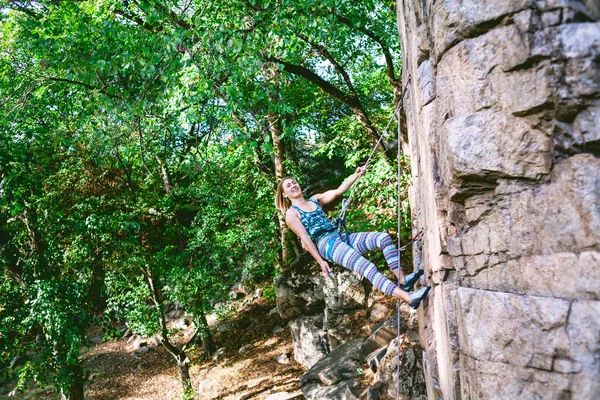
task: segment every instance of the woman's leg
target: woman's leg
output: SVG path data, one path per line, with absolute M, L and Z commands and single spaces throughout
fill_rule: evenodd
M 389 295 L 406 300 L 408 294 L 397 287 L 398 286 L 388 279 L 378 271 L 375 265 L 361 255 L 359 251 L 350 246 L 337 237 L 329 240 L 324 240 L 318 243 L 318 249 L 322 256 L 331 261 L 365 277 L 379 290 Z
M 388 233 L 384 232 L 361 232 L 349 234 L 349 242 L 350 246 L 362 254 L 379 247 L 382 251 L 385 259 L 388 265 L 397 277 L 397 279 L 399 274 L 400 283 L 404 284 L 404 276 L 403 272 L 399 267 L 399 255 L 397 249 Z

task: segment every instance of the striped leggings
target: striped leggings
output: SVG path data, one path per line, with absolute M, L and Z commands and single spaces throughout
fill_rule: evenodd
M 392 295 L 397 285 L 380 273 L 375 265 L 361 255 L 378 247 L 382 251 L 387 263 L 392 271 L 396 271 L 399 265 L 398 252 L 389 234 L 384 232 L 361 232 L 349 234 L 348 244 L 340 239 L 339 234 L 328 235 L 320 239 L 317 244 L 318 251 L 324 259 L 342 266 L 365 277 L 378 289 L 388 295 Z

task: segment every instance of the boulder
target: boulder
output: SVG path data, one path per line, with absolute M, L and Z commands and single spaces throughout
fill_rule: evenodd
M 275 359 L 280 364 L 290 364 L 290 360 L 287 354 L 280 354 L 282 355 L 277 355 Z
M 236 283 L 230 288 L 230 292 L 234 293 L 236 295 L 240 295 L 244 296 L 248 295 L 249 292 L 247 288 L 241 283 Z
M 370 312 L 369 317 L 370 320 L 376 322 L 380 321 L 384 319 L 389 316 L 390 311 L 388 307 L 382 304 L 378 303 L 373 306 L 373 307 Z
M 308 315 L 322 313 L 324 308 L 323 277 L 319 275 L 313 275 L 304 273 L 300 273 L 294 270 L 286 270 L 274 278 L 274 284 L 276 299 L 277 309 L 281 318 L 285 320 L 289 320 L 303 314 Z
M 335 348 L 339 345 L 355 338 L 357 329 L 356 324 L 361 324 L 361 318 L 364 318 L 364 312 L 358 311 L 349 311 L 345 314 L 336 314 L 328 313 L 328 310 L 326 309 L 325 331 L 326 330 L 331 348 Z
M 292 335 L 294 346 L 294 359 L 299 363 L 307 368 L 311 367 L 328 353 L 330 348 L 326 333 L 323 329 L 324 314 L 312 316 L 304 316 L 293 319 L 289 323 Z
M 385 356 L 381 359 L 379 368 L 375 376 L 375 381 L 381 383 L 380 389 L 380 393 L 396 398 L 398 379 L 400 379 L 400 399 L 405 400 L 428 400 L 424 373 L 419 346 L 406 348 L 401 352 L 400 363 L 400 375 L 398 378 L 398 372 L 397 341 L 393 340 L 389 345 Z
M 301 378 L 301 388 L 306 398 L 312 400 L 329 399 L 355 399 L 363 390 L 360 383 L 360 373 L 362 365 L 362 361 L 356 357 L 362 342 L 361 338 L 343 344 L 334 349 L 328 356 L 323 358 L 309 369 Z
M 360 379 L 355 378 L 355 379 L 346 380 L 339 383 L 338 385 L 328 386 L 321 385 L 315 382 L 308 383 L 302 386 L 302 390 L 305 398 L 308 400 L 362 400 L 363 398 L 364 389 L 362 388 Z
M 364 359 L 371 353 L 382 348 L 387 348 L 390 342 L 396 338 L 398 333 L 396 323 L 397 325 L 397 319 L 390 319 L 373 331 L 371 335 L 362 342 L 360 349 L 360 357 Z
M 360 275 L 340 267 L 335 269 L 331 279 L 325 279 L 323 288 L 326 311 L 329 314 L 344 314 L 350 311 L 367 307 L 366 306 L 369 292 L 365 289 L 364 278 Z

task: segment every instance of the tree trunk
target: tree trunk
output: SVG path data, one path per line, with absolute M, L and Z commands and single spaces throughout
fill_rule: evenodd
M 89 299 L 92 305 L 94 311 L 101 311 L 105 309 L 106 305 L 105 299 L 102 295 L 102 290 L 104 283 L 105 275 L 105 270 L 102 257 L 102 253 L 98 247 L 93 255 L 93 260 L 91 261 L 92 271 L 92 275 L 90 281 Z
M 372 124 L 370 120 L 362 108 L 363 107 L 352 107 L 352 109 L 357 118 L 369 135 L 371 137 L 373 144 L 377 144 L 377 149 L 381 151 L 386 152 L 386 148 L 383 141 L 379 141 L 380 134 L 377 130 Z
M 182 386 L 183 392 L 185 394 L 193 393 L 193 388 L 192 383 L 189 372 L 189 368 L 190 360 L 183 351 L 177 356 L 177 362 L 179 369 Z
M 200 340 L 201 342 L 202 348 L 204 352 L 204 358 L 208 359 L 212 357 L 216 350 L 216 346 L 213 339 L 205 314 L 202 312 L 199 317 Z
M 282 132 L 281 117 L 274 112 L 269 111 L 268 114 L 269 132 L 270 132 L 273 145 L 276 150 L 274 160 L 276 179 L 278 183 L 285 175 L 285 168 L 283 162 L 285 158 L 285 149 L 283 141 L 281 139 Z M 284 216 L 280 213 L 278 213 L 278 218 L 280 230 L 281 251 L 280 258 L 280 262 L 281 266 L 289 264 L 291 257 L 289 249 L 289 244 L 288 237 L 289 229 L 285 223 Z M 272 104 L 277 104 L 277 98 L 272 92 L 269 96 L 269 99 Z
M 74 365 L 68 367 L 69 372 L 73 380 L 72 384 L 68 389 L 68 396 L 65 392 L 65 389 L 61 389 L 61 400 L 84 400 L 84 392 L 83 373 L 80 360 Z
M 160 168 L 160 172 L 161 176 L 163 179 L 164 188 L 167 195 L 171 196 L 172 186 L 169 175 L 169 173 L 165 164 L 161 158 L 157 155 L 156 155 L 155 159 L 156 159 L 158 163 Z
M 283 162 L 285 156 L 285 152 L 284 145 L 281 139 L 282 130 L 281 123 L 281 117 L 273 112 L 268 112 L 268 116 L 269 130 L 271 134 L 271 138 L 274 146 L 276 150 L 274 161 L 275 169 L 275 174 L 278 181 L 285 176 L 285 171 L 284 167 Z M 270 93 L 269 98 L 270 102 L 276 103 L 277 99 Z
M 27 228 L 30 240 L 30 244 L 32 251 L 38 255 L 39 259 L 39 268 L 36 272 L 36 277 L 40 277 L 49 273 L 48 266 L 45 255 L 46 244 L 37 228 L 37 212 L 35 209 L 31 210 L 25 207 L 25 210 L 21 217 Z
M 185 396 L 194 393 L 192 383 L 189 372 L 189 368 L 190 360 L 187 356 L 184 350 L 180 349 L 169 342 L 163 331 L 160 339 L 161 343 L 174 358 L 176 362 L 179 369 L 183 392 Z

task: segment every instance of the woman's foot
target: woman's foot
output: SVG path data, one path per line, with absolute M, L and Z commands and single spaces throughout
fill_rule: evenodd
M 429 286 L 425 286 L 415 291 L 409 293 L 410 299 L 408 303 L 411 308 L 416 309 L 417 309 L 421 301 L 425 299 L 431 287 Z
M 404 277 L 404 282 L 400 287 L 403 291 L 409 292 L 411 291 L 414 285 L 418 280 L 424 273 L 424 270 L 420 269 Z

